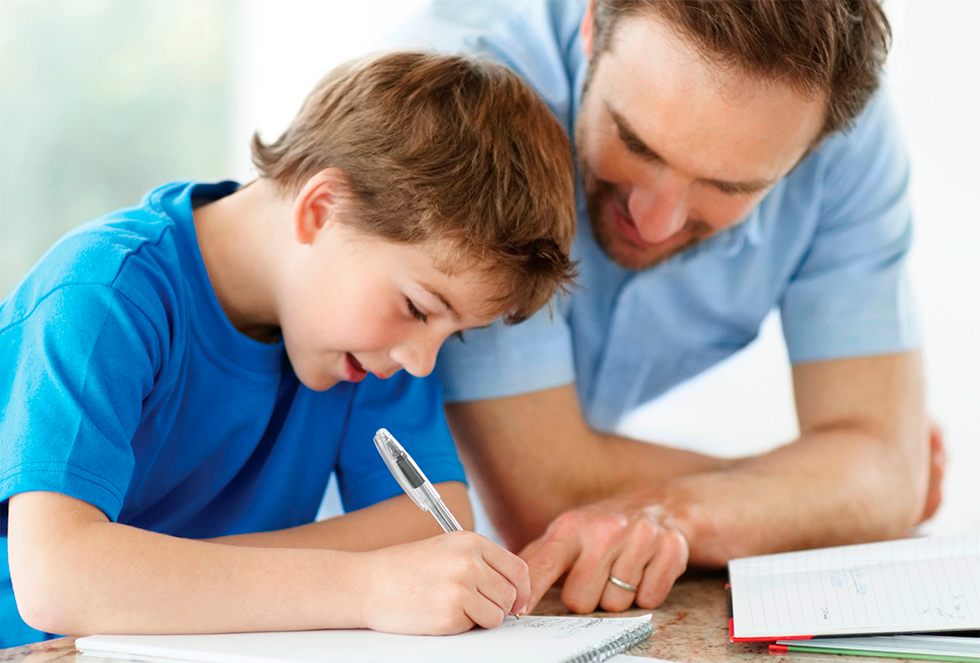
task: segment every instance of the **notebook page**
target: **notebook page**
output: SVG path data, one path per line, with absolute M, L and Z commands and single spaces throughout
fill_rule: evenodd
M 206 635 L 125 636 L 90 636 L 76 640 L 76 646 L 84 655 L 104 658 L 137 659 L 143 661 L 197 661 L 205 663 L 323 663 L 330 661 L 378 663 L 396 661 L 407 663 L 433 663 L 465 661 L 469 663 L 494 663 L 511 660 L 562 661 L 644 626 L 650 630 L 650 615 L 633 618 L 523 617 L 519 620 L 509 616 L 499 628 L 488 630 L 476 629 L 454 636 L 417 636 L 397 635 L 365 630 L 346 630 Z
M 740 638 L 957 630 L 980 627 L 980 533 L 917 538 L 763 556 L 733 560 L 729 564 L 735 637 Z

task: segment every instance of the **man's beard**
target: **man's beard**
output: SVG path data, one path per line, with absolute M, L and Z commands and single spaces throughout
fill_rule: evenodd
M 713 227 L 704 221 L 688 219 L 682 229 L 674 234 L 683 233 L 689 235 L 689 239 L 679 245 L 657 249 L 640 245 L 625 237 L 616 227 L 616 221 L 612 218 L 610 209 L 614 204 L 625 215 L 629 215 L 628 200 L 623 197 L 610 182 L 593 177 L 586 163 L 582 159 L 580 167 L 586 205 L 594 238 L 605 254 L 614 262 L 627 270 L 639 271 L 651 268 L 661 264 L 710 237 L 714 232 Z

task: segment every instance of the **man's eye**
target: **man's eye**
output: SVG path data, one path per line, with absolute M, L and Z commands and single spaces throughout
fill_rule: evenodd
M 645 145 L 631 136 L 621 134 L 621 139 L 628 150 L 636 154 L 643 155 L 648 154 L 648 150 Z
M 649 147 L 633 134 L 620 128 L 618 134 L 621 141 L 630 152 L 649 159 L 656 158 L 656 155 L 651 152 Z
M 425 323 L 427 322 L 427 314 L 422 313 L 415 305 L 410 299 L 406 298 L 407 303 L 409 311 L 413 317 Z

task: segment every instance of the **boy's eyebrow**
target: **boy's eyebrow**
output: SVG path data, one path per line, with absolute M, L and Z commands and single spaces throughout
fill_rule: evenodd
M 637 135 L 625 118 L 612 108 L 610 104 L 606 102 L 606 108 L 616 125 L 620 139 L 627 145 L 628 149 L 647 160 L 664 161 L 661 157 Z M 712 185 L 724 192 L 734 194 L 759 192 L 772 186 L 776 182 L 763 178 L 740 182 L 735 182 L 702 178 L 698 178 L 704 182 Z
M 458 322 L 460 318 L 458 313 L 448 300 L 439 292 L 430 286 L 424 283 L 421 283 L 422 287 L 428 292 L 439 299 L 444 304 L 453 320 Z

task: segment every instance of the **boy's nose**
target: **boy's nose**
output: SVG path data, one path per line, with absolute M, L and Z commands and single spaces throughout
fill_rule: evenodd
M 391 351 L 391 357 L 410 374 L 416 377 L 427 377 L 434 368 L 439 349 L 443 339 L 420 338 L 401 344 Z

